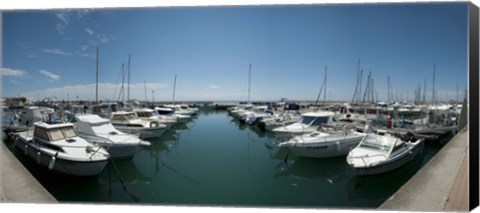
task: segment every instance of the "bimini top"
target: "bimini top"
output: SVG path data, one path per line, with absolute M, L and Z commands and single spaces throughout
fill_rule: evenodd
M 100 125 L 111 122 L 109 120 L 101 117 L 97 115 L 91 114 L 92 115 L 88 114 L 90 115 L 82 115 L 76 116 L 77 121 L 88 123 L 94 125 Z
M 37 122 L 36 121 L 35 126 L 44 128 L 49 129 L 65 127 L 73 127 L 73 124 L 71 123 L 64 123 L 54 124 L 50 124 L 43 122 Z
M 333 112 L 327 111 L 318 111 L 316 112 L 310 112 L 302 114 L 302 116 L 317 117 L 331 117 L 335 115 Z

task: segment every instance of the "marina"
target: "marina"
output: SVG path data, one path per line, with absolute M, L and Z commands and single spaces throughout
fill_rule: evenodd
M 470 114 L 479 110 L 471 102 L 471 89 L 465 50 L 471 4 L 455 2 L 432 4 L 301 5 L 297 6 L 199 7 L 148 8 L 109 10 L 90 10 L 86 9 L 9 12 L 4 15 L 6 54 L 1 72 L 3 76 L 1 150 L 9 168 L 0 172 L 0 201 L 20 202 L 23 195 L 26 202 L 183 206 L 395 210 L 465 210 L 470 201 L 464 201 L 465 171 L 468 165 Z M 44 30 L 37 30 L 38 26 L 49 26 Z M 31 37 L 35 32 L 41 32 L 38 37 Z
M 376 208 L 388 198 L 424 165 L 452 136 L 448 134 L 441 139 L 445 142 L 434 142 L 427 145 L 425 150 L 405 166 L 392 172 L 375 176 L 357 176 L 347 165 L 345 156 L 341 157 L 321 159 L 299 157 L 291 153 L 286 161 L 287 149 L 274 146 L 277 137 L 271 132 L 263 131 L 256 127 L 242 123 L 228 115 L 226 110 L 203 109 L 188 123 L 175 125 L 159 138 L 147 139 L 152 146 L 142 146 L 131 160 L 115 160 L 109 163 L 103 172 L 96 177 L 85 179 L 66 177 L 38 167 L 36 163 L 24 155 L 22 151 L 14 147 L 12 141 L 5 141 L 5 144 L 44 187 L 60 202 L 113 203 L 180 205 L 237 206 L 262 206 L 285 207 L 289 206 L 308 207 Z

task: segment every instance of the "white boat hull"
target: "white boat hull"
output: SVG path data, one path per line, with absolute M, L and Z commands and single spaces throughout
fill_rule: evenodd
M 301 143 L 294 144 L 290 143 L 285 145 L 291 152 L 300 157 L 319 158 L 329 158 L 342 156 L 346 156 L 352 149 L 356 147 L 361 140 L 362 140 L 363 136 L 356 136 L 354 137 L 342 137 L 330 138 L 325 141 L 322 138 L 320 142 L 300 144 Z
M 54 172 L 67 175 L 83 177 L 86 176 L 95 176 L 100 174 L 108 163 L 108 159 L 101 160 L 81 161 L 74 161 L 60 158 L 58 155 L 53 162 L 52 157 L 49 153 L 47 153 L 41 150 L 32 144 L 20 139 L 16 139 L 15 146 L 20 149 L 23 153 L 29 157 L 38 164 Z
M 423 142 L 420 142 L 420 143 L 410 149 L 410 151 L 404 153 L 403 155 L 397 156 L 397 158 L 382 162 L 378 164 L 370 166 L 362 167 L 353 167 L 357 175 L 363 176 L 374 175 L 385 173 L 397 169 L 411 161 L 420 151 L 423 147 Z
M 120 131 L 131 134 L 137 134 L 139 135 L 141 139 L 152 138 L 159 137 L 164 133 L 166 129 L 165 127 L 161 128 L 142 128 L 144 127 L 139 128 L 133 127 L 129 127 L 122 125 L 115 125 L 114 123 L 115 128 Z
M 105 148 L 110 155 L 112 159 L 131 159 L 137 151 L 140 144 L 141 143 L 112 143 L 111 141 L 107 140 L 104 138 L 95 137 L 88 135 L 80 134 L 79 132 L 79 136 L 83 138 L 88 141 L 88 142 L 102 147 Z

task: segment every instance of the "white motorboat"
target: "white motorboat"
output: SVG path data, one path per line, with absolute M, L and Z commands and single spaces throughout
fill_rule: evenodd
M 102 172 L 107 164 L 110 157 L 109 153 L 102 147 L 88 143 L 87 141 L 77 136 L 72 123 L 50 124 L 42 122 L 36 122 L 34 126 L 33 130 L 22 132 L 14 133 L 15 146 L 21 149 L 23 153 L 31 158 L 37 163 L 53 171 L 63 174 L 75 176 L 94 176 Z
M 116 129 L 110 122 L 110 120 L 101 117 L 93 114 L 87 115 L 76 115 L 76 126 L 77 134 L 81 137 L 93 144 L 106 148 L 113 159 L 128 159 L 132 158 L 137 151 L 140 145 L 149 146 L 150 142 L 145 141 L 141 140 L 138 136 L 121 132 Z
M 141 139 L 160 137 L 164 133 L 166 129 L 166 125 L 160 123 L 156 121 L 146 121 L 139 119 L 135 112 L 117 111 L 119 112 L 112 112 L 111 117 L 111 122 L 115 128 L 123 132 L 133 134 L 138 134 Z
M 191 116 L 197 112 L 195 111 L 193 111 L 186 108 L 183 108 L 181 107 L 186 105 L 167 105 L 164 107 L 167 107 L 173 109 L 173 110 L 176 114 L 185 115 Z
M 231 110 L 229 112 L 232 117 L 236 118 L 240 118 L 243 114 L 244 113 L 252 109 L 253 107 L 253 105 L 249 104 L 245 105 L 241 105 L 231 108 Z
M 354 129 L 349 129 L 345 128 L 341 130 L 337 130 L 322 128 L 322 131 L 316 131 L 299 136 L 297 136 L 287 141 L 278 144 L 279 147 L 286 147 L 296 155 L 300 157 L 321 158 L 326 158 L 344 156 L 348 154 L 352 149 L 356 147 L 366 134 L 354 131 Z
M 371 175 L 383 173 L 396 169 L 404 165 L 414 158 L 420 151 L 423 147 L 423 139 L 417 139 L 412 137 L 407 141 L 394 137 L 389 134 L 382 135 L 372 134 L 367 134 L 364 138 L 348 155 L 346 160 L 347 160 L 348 165 L 356 171 L 358 175 Z
M 323 124 L 329 124 L 333 122 L 333 118 L 335 114 L 333 112 L 325 111 L 318 111 L 316 112 L 311 112 L 302 114 L 299 120 L 292 124 L 286 126 L 274 128 L 273 131 L 274 133 L 285 134 L 289 134 L 298 135 L 312 132 L 316 130 Z
M 267 106 L 255 106 L 249 111 L 243 114 L 241 119 L 244 119 L 246 123 L 252 125 L 256 124 L 264 118 L 271 117 L 273 116 L 274 112 Z
M 134 111 L 140 119 L 147 121 L 156 121 L 162 124 L 166 125 L 166 128 L 169 129 L 175 124 L 176 124 L 178 119 L 174 117 L 169 117 L 161 115 L 160 115 L 154 110 L 147 108 L 142 108 L 140 109 L 135 109 Z
M 167 117 L 177 119 L 175 120 L 179 123 L 183 123 L 188 121 L 192 118 L 190 117 L 192 116 L 188 115 L 177 114 L 173 109 L 164 107 L 156 107 L 154 108 L 157 113 L 162 116 L 166 116 Z
M 300 106 L 296 104 L 285 104 L 283 110 L 284 111 L 279 114 L 276 113 L 269 117 L 265 117 L 260 120 L 257 124 L 260 129 L 270 131 L 278 127 L 290 125 L 290 124 L 294 123 L 300 119 L 301 115 L 300 110 L 299 112 Z

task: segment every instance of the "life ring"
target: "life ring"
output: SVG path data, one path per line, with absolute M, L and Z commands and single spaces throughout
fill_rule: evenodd
M 150 127 L 158 127 L 158 122 L 157 121 L 154 121 L 150 122 Z

